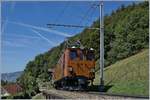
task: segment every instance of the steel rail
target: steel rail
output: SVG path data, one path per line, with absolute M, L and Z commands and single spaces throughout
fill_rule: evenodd
M 56 90 L 59 91 L 64 92 L 62 91 L 67 92 L 68 92 L 80 94 L 84 94 L 98 96 L 102 98 L 109 97 L 115 97 L 124 98 L 127 99 L 125 98 L 129 99 L 127 98 L 132 99 L 149 99 L 149 96 L 145 96 L 139 95 L 140 96 L 136 95 L 132 95 L 118 94 L 109 93 L 103 92 L 98 92 L 84 91 L 74 91 L 60 90 Z M 42 91 L 43 95 L 51 97 L 54 97 L 58 98 L 56 97 L 64 99 L 69 97 L 62 97 L 52 93 L 52 94 L 49 93 L 45 91 Z

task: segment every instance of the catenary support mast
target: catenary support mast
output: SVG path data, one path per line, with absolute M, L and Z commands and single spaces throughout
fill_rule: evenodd
M 100 5 L 100 91 L 103 91 L 104 89 L 104 74 L 103 76 L 104 68 L 104 25 L 103 12 L 103 3 L 101 0 Z

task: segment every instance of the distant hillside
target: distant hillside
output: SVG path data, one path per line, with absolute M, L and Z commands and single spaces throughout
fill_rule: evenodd
M 149 38 L 149 3 L 147 2 L 142 2 L 138 4 L 134 3 L 128 6 L 127 7 L 123 5 L 115 11 L 113 11 L 108 17 L 107 14 L 104 18 L 104 23 L 105 29 L 104 27 L 105 39 L 105 67 L 115 63 L 115 62 L 133 55 L 145 48 L 148 48 Z M 57 62 L 59 58 L 63 48 L 64 48 L 65 42 L 64 42 L 60 44 L 60 45 L 53 48 L 47 52 L 37 55 L 33 61 L 29 61 L 27 64 L 25 69 L 23 73 L 19 78 L 18 82 L 24 86 L 23 88 L 26 90 L 29 95 L 31 94 L 35 94 L 38 90 L 38 88 L 37 83 L 42 82 L 48 81 L 49 77 L 48 73 L 47 72 L 48 68 L 54 67 Z M 94 48 L 96 57 L 95 60 L 99 60 L 99 30 L 95 30 L 85 29 L 82 32 L 74 36 L 69 38 L 69 42 L 73 42 L 79 39 L 80 39 L 82 44 L 86 47 L 89 48 Z M 98 28 L 99 26 L 99 19 L 98 19 L 90 26 L 93 27 Z
M 148 48 L 147 50 L 143 50 L 143 51 L 135 55 L 120 61 L 119 61 L 112 65 L 106 68 L 105 69 L 104 74 L 105 86 L 110 87 L 107 92 L 112 93 L 124 94 L 133 95 L 149 95 L 149 53 Z M 100 81 L 99 80 L 99 70 L 96 74 L 96 78 L 94 82 L 95 85 L 98 85 Z M 97 66 L 99 66 L 98 64 Z
M 2 80 L 10 82 L 16 82 L 16 79 L 21 76 L 21 73 L 22 75 L 23 71 L 16 71 L 18 72 L 6 73 L 2 73 L 1 76 L 1 80 Z

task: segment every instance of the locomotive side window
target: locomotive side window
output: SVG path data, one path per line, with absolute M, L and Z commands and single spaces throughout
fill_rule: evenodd
M 77 51 L 75 50 L 71 50 L 70 53 L 70 59 L 73 60 L 77 58 Z

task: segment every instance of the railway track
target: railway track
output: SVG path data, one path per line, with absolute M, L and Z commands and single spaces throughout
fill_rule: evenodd
M 141 96 L 131 95 L 117 94 L 108 93 L 102 92 L 88 92 L 86 93 L 96 95 L 109 96 L 113 96 L 127 98 L 140 99 L 149 99 L 149 97 L 147 96 Z
M 129 95 L 115 94 L 111 94 L 100 92 L 91 92 L 83 91 L 85 92 L 74 91 L 70 91 L 56 90 L 52 89 L 54 90 L 46 90 L 42 91 L 43 95 L 44 95 L 45 99 L 125 99 L 130 100 L 128 99 L 132 100 L 133 98 L 133 100 L 138 99 L 140 100 L 143 99 L 141 100 L 145 99 L 149 99 L 149 97 L 147 96 L 133 96 Z

